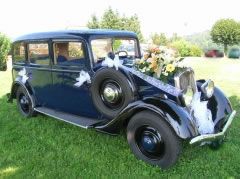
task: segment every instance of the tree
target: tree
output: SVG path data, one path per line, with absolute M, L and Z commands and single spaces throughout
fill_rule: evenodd
M 143 41 L 143 36 L 141 32 L 140 22 L 137 15 L 129 16 L 131 17 L 122 16 L 117 12 L 119 11 L 114 11 L 110 6 L 104 13 L 100 20 L 94 15 L 92 15 L 91 19 L 88 21 L 87 26 L 87 27 L 92 29 L 101 28 L 109 29 L 122 30 L 127 30 L 135 32 L 137 34 L 140 41 Z
M 238 44 L 240 41 L 240 23 L 239 23 L 232 19 L 220 19 L 222 20 L 218 20 L 213 26 L 210 34 L 213 41 L 214 42 L 218 44 L 220 44 L 224 46 L 224 51 L 225 55 L 227 54 L 228 46 Z
M 92 29 L 95 29 L 100 28 L 100 25 L 98 20 L 96 16 L 97 15 L 93 15 L 92 14 L 91 19 L 92 20 L 88 21 L 87 26 L 88 27 Z
M 177 50 L 179 54 L 181 57 L 194 56 L 201 56 L 202 52 L 202 51 L 198 46 L 194 45 L 187 41 L 183 39 L 181 39 L 176 41 L 175 41 L 170 44 L 171 47 Z
M 171 42 L 177 41 L 182 39 L 182 37 L 178 36 L 178 34 L 177 33 L 173 33 L 172 37 L 168 40 Z
M 143 39 L 143 36 L 141 32 L 141 27 L 139 19 L 137 15 L 136 14 L 134 15 L 129 18 L 123 17 L 121 20 L 122 24 L 123 22 L 124 28 L 123 30 L 127 30 L 135 32 L 138 36 L 139 39 L 142 43 Z
M 121 29 L 120 24 L 120 17 L 118 12 L 116 11 L 114 12 L 110 7 L 104 12 L 100 25 L 101 23 L 101 28 L 110 29 L 114 29 L 118 30 Z
M 8 37 L 1 33 L 0 34 L 0 70 L 5 70 L 6 68 L 6 64 L 7 56 L 10 50 L 10 47 L 11 43 Z
M 163 45 L 163 46 L 167 45 L 168 41 L 168 40 L 164 33 L 159 33 L 161 34 L 154 33 L 151 37 L 153 44 L 157 45 L 160 46 L 158 45 Z

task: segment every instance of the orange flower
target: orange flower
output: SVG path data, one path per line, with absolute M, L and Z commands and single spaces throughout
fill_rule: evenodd
M 147 60 L 149 56 L 149 53 L 145 53 L 144 55 L 144 59 Z
M 154 52 L 156 53 L 160 53 L 160 49 L 157 47 L 155 47 Z
M 152 63 L 148 66 L 155 71 L 157 67 L 157 60 L 152 58 L 150 63 Z

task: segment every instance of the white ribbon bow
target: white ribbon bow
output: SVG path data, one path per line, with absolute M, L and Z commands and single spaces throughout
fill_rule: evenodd
M 21 71 L 20 70 L 18 74 L 21 78 L 21 81 L 25 84 L 29 77 L 28 78 L 26 70 L 24 67 Z
M 91 83 L 90 74 L 89 76 L 88 72 L 86 72 L 82 70 L 83 71 L 80 71 L 78 79 L 77 77 L 76 80 L 77 81 L 74 85 L 74 86 L 79 87 L 85 82 L 90 83 Z
M 107 57 L 105 59 L 102 63 L 102 66 L 106 66 L 110 68 L 115 67 L 116 70 L 118 70 L 118 68 L 122 66 L 122 62 L 120 60 L 118 55 L 115 55 L 115 58 L 112 60 L 111 58 Z

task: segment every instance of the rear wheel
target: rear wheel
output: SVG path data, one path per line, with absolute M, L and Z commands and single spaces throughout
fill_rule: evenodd
M 32 102 L 30 97 L 25 89 L 21 87 L 20 86 L 17 90 L 16 97 L 17 101 L 17 105 L 19 110 L 23 116 L 27 117 L 31 117 L 36 115 L 36 113 L 33 108 L 32 106 Z
M 162 168 L 168 168 L 176 163 L 179 154 L 181 150 L 181 145 L 180 140 L 175 134 L 175 133 L 166 122 L 153 112 L 147 111 L 142 112 L 138 113 L 132 117 L 128 124 L 127 129 L 127 137 L 129 145 L 132 151 L 136 157 L 150 164 L 159 166 Z

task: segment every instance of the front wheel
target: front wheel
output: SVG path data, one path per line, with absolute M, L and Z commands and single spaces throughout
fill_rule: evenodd
M 129 122 L 127 128 L 127 137 L 130 148 L 137 158 L 142 160 L 150 164 L 159 166 L 164 169 L 169 167 L 176 163 L 181 150 L 181 146 L 180 139 L 176 135 L 174 131 L 170 127 L 161 117 L 154 113 L 149 111 L 142 111 L 133 116 Z

